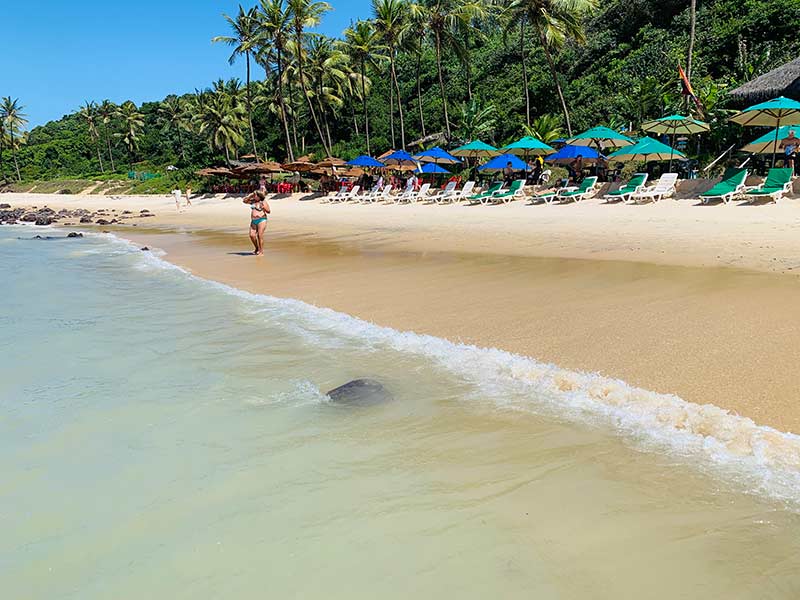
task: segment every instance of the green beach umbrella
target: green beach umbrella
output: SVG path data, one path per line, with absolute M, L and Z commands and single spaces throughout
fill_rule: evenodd
M 672 142 L 674 146 L 674 137 L 678 134 L 688 135 L 710 131 L 710 125 L 706 123 L 687 116 L 677 115 L 671 115 L 666 117 L 661 118 L 647 122 L 642 125 L 642 130 L 649 133 L 666 134 L 672 136 Z M 671 171 L 672 165 L 672 160 L 670 160 L 669 170 Z
M 548 155 L 554 153 L 555 149 L 549 146 L 536 138 L 530 136 L 526 136 L 500 149 L 506 153 L 525 156 L 534 155 Z
M 475 140 L 454 150 L 450 153 L 455 156 L 474 158 L 485 157 L 493 157 L 501 154 L 501 152 L 496 148 L 479 140 Z
M 777 142 L 787 138 L 790 131 L 794 131 L 800 134 L 800 125 L 787 125 L 776 128 L 776 131 L 771 131 L 763 135 L 740 149 L 741 151 L 756 154 L 773 154 L 778 151 L 778 146 Z
M 776 162 L 778 135 L 782 123 L 800 122 L 800 102 L 781 96 L 772 100 L 751 106 L 730 118 L 729 121 L 745 126 L 756 126 L 775 127 L 775 149 L 772 164 L 773 168 Z
M 622 148 L 613 153 L 608 156 L 609 161 L 614 160 L 623 162 L 636 161 L 661 161 L 672 160 L 673 155 L 680 158 L 686 158 L 684 154 L 665 144 L 655 139 L 648 137 L 643 137 L 638 142 L 633 145 Z
M 596 146 L 599 151 L 608 147 L 618 148 L 635 144 L 634 140 L 610 128 L 602 126 L 596 126 L 567 140 L 567 144 L 582 146 Z

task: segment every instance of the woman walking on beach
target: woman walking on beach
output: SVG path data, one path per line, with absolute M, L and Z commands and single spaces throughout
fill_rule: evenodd
M 249 232 L 250 239 L 254 246 L 254 255 L 264 255 L 263 240 L 264 232 L 267 226 L 268 216 L 271 212 L 270 207 L 266 200 L 266 194 L 259 190 L 245 197 L 243 202 L 250 205 L 251 215 L 251 220 Z

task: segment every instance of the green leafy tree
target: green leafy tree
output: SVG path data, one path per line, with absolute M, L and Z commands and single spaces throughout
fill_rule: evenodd
M 522 127 L 525 134 L 536 138 L 547 144 L 551 143 L 555 140 L 563 137 L 562 117 L 560 115 L 548 114 L 544 114 L 534 119 L 531 125 Z
M 243 131 L 246 126 L 246 110 L 239 101 L 235 89 L 235 84 L 217 85 L 215 90 L 196 93 L 193 106 L 194 118 L 197 125 L 198 133 L 207 137 L 210 147 L 224 152 L 226 162 L 230 167 L 231 161 L 231 155 L 236 153 L 239 147 L 245 143 Z
M 403 41 L 410 33 L 409 21 L 407 17 L 407 4 L 402 0 L 372 0 L 372 6 L 375 28 L 386 48 L 390 66 L 390 125 L 392 146 L 396 148 L 394 121 L 394 99 L 396 98 L 399 118 L 401 146 L 404 150 L 406 146 L 405 126 L 402 97 L 396 70 L 397 54 Z
M 461 112 L 458 124 L 457 135 L 462 142 L 466 143 L 472 140 L 479 139 L 484 140 L 493 137 L 495 129 L 497 109 L 493 104 L 483 105 L 478 99 L 474 98 L 463 103 L 461 107 Z
M 90 138 L 94 143 L 101 172 L 105 172 L 102 158 L 101 149 L 100 134 L 97 125 L 98 117 L 97 110 L 97 106 L 95 102 L 86 101 L 79 110 L 79 114 L 86 123 Z
M 115 134 L 128 151 L 130 169 L 133 170 L 133 164 L 139 147 L 140 135 L 144 127 L 144 116 L 138 109 L 135 103 L 131 101 L 126 101 L 117 109 L 117 116 L 120 120 L 122 124 L 122 132 Z
M 24 107 L 20 105 L 18 99 L 13 99 L 10 96 L 0 99 L 0 118 L 4 123 L 6 132 L 9 138 L 9 143 L 16 172 L 18 181 L 22 181 L 17 155 L 18 146 L 15 142 L 19 141 L 22 137 L 24 129 L 28 122 L 27 115 L 23 113 Z
M 106 99 L 101 102 L 97 108 L 97 117 L 102 126 L 105 142 L 107 147 L 108 157 L 112 171 L 116 171 L 112 149 L 111 140 L 111 134 L 109 130 L 109 126 L 113 121 L 117 114 L 118 108 L 114 103 Z
M 169 95 L 160 104 L 158 108 L 159 118 L 163 124 L 163 129 L 164 133 L 175 132 L 178 143 L 177 153 L 184 163 L 187 161 L 183 136 L 184 132 L 190 131 L 191 125 L 191 118 L 185 102 L 183 99 L 175 95 Z

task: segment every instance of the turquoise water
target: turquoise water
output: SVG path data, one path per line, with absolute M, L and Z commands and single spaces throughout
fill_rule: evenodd
M 254 296 L 198 279 L 108 235 L 49 241 L 20 240 L 43 230 L 0 228 L 0 281 L 4 282 L 0 334 L 0 576 L 4 598 L 436 598 L 451 594 L 464 598 L 673 598 L 677 597 L 794 598 L 800 594 L 800 534 L 793 438 L 722 417 L 709 408 L 695 413 L 677 401 L 588 375 L 573 374 L 496 351 L 459 347 L 437 339 L 395 332 L 297 302 Z M 328 403 L 323 391 L 360 375 L 379 378 L 394 392 L 395 402 L 363 409 Z M 684 423 L 701 419 L 717 436 L 697 436 L 691 426 L 674 427 L 677 412 Z

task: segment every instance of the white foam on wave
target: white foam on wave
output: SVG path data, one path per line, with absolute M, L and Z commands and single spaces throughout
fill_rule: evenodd
M 710 404 L 699 405 L 670 394 L 657 393 L 634 387 L 622 381 L 594 373 L 577 372 L 497 349 L 461 344 L 428 335 L 399 331 L 371 323 L 349 315 L 296 300 L 255 294 L 195 276 L 151 253 L 143 253 L 129 242 L 111 237 L 140 255 L 146 268 L 170 271 L 206 284 L 261 308 L 266 315 L 321 344 L 339 345 L 343 339 L 356 340 L 361 348 L 390 350 L 425 357 L 473 385 L 506 408 L 528 411 L 554 418 L 610 428 L 644 450 L 670 453 L 704 465 L 716 475 L 734 479 L 748 491 L 783 501 L 800 509 L 800 436 L 757 424 L 750 419 Z

